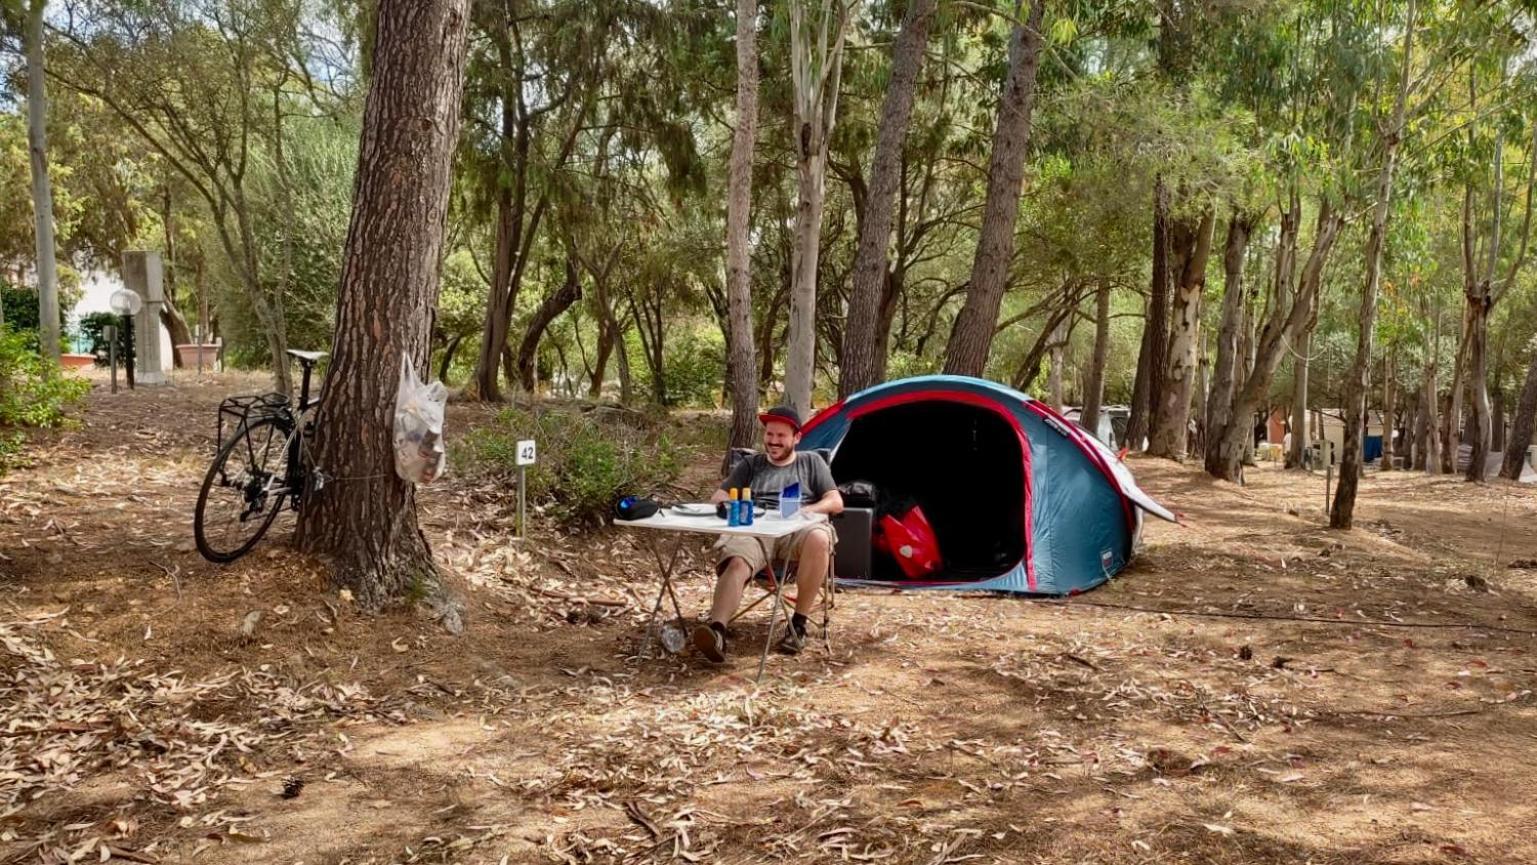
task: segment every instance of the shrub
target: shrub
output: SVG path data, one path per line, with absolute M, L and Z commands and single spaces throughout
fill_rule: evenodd
M 66 375 L 43 360 L 24 334 L 11 331 L 6 325 L 0 325 L 0 473 L 17 460 L 21 445 L 20 427 L 53 427 L 63 422 L 67 407 L 81 399 L 91 386 L 83 379 Z
M 456 450 L 455 463 L 466 473 L 512 478 L 516 474 L 515 445 L 519 439 L 537 440 L 538 462 L 528 471 L 528 497 L 531 505 L 542 506 L 549 515 L 568 527 L 602 524 L 618 496 L 630 493 L 650 494 L 676 480 L 686 460 L 685 450 L 651 422 L 603 417 L 609 413 L 558 409 L 533 412 L 509 407 L 498 414 L 492 424 L 472 429 Z
M 120 365 L 131 366 L 134 359 L 133 329 L 124 326 L 122 316 L 109 312 L 95 312 L 82 316 L 79 323 L 79 332 L 88 345 L 88 351 L 96 356 L 98 365 L 106 366 L 109 356 L 105 328 L 109 326 L 116 326 L 117 358 Z

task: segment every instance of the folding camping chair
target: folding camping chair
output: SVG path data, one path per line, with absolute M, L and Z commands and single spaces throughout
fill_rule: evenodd
M 766 658 L 773 645 L 776 623 L 782 611 L 787 628 L 795 609 L 794 599 L 786 595 L 785 586 L 794 586 L 799 564 L 797 560 L 793 568 L 785 567 L 776 574 L 772 563 L 749 579 L 749 585 L 758 587 L 762 592 L 755 600 L 738 610 L 727 623 L 728 627 L 766 601 L 771 601 L 771 616 L 758 673 L 760 679 L 766 663 Z M 835 605 L 835 574 L 834 561 L 837 541 L 829 551 L 828 570 L 819 592 L 820 596 L 812 614 L 820 612 L 820 630 L 825 651 L 831 655 L 830 627 L 832 611 Z

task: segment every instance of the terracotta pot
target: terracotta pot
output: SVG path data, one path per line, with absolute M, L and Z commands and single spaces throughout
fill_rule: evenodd
M 207 369 L 212 368 L 217 357 L 218 344 L 179 344 L 175 346 L 184 368 L 196 369 L 201 351 L 203 368 Z

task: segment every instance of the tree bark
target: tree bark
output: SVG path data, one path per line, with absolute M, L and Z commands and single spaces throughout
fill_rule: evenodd
M 47 160 L 45 67 L 43 17 L 46 0 L 31 0 L 26 12 L 25 40 L 27 86 L 28 142 L 35 224 L 36 269 L 39 298 L 39 338 L 41 354 L 52 369 L 57 369 L 60 362 L 60 322 L 54 230 L 53 203 Z
M 497 191 L 497 225 L 494 243 L 491 279 L 489 289 L 489 303 L 484 324 L 479 356 L 472 381 L 475 395 L 482 400 L 494 401 L 500 398 L 500 389 L 497 360 L 507 340 L 517 293 L 516 286 L 512 285 L 512 269 L 517 230 L 521 227 L 522 217 L 514 214 L 512 192 L 504 188 Z
M 1293 357 L 1293 399 L 1291 415 L 1291 443 L 1285 458 L 1285 469 L 1302 469 L 1305 452 L 1310 448 L 1310 437 L 1307 430 L 1309 393 L 1309 373 L 1312 333 L 1306 333 L 1301 336 Z
M 1065 350 L 1068 337 L 1064 321 L 1060 322 L 1052 329 L 1050 339 L 1050 367 L 1047 384 L 1048 401 L 1053 409 L 1060 412 L 1065 404 L 1063 367 L 1065 366 Z
M 368 608 L 416 597 L 436 599 L 446 627 L 459 629 L 459 606 L 445 598 L 426 540 L 417 525 L 414 488 L 395 474 L 392 440 L 393 404 L 403 356 L 419 369 L 427 362 L 430 310 L 434 308 L 439 290 L 439 265 L 449 198 L 451 161 L 458 139 L 466 60 L 468 0 L 380 0 L 373 71 L 365 106 L 352 214 L 345 246 L 331 362 L 318 410 L 313 464 L 333 481 L 308 498 L 301 516 L 299 539 L 303 549 L 326 556 L 334 567 L 334 578 Z
M 1239 353 L 1239 336 L 1245 313 L 1244 307 L 1245 291 L 1243 283 L 1243 270 L 1256 217 L 1235 212 L 1230 217 L 1224 251 L 1224 292 L 1222 312 L 1217 338 L 1216 354 L 1206 416 L 1206 452 L 1209 460 L 1214 446 L 1219 439 L 1218 432 L 1226 427 L 1231 413 Z
M 1383 130 L 1383 165 L 1379 172 L 1371 229 L 1365 250 L 1365 282 L 1361 297 L 1356 354 L 1346 382 L 1344 398 L 1344 431 L 1339 480 L 1330 515 L 1330 528 L 1349 529 L 1353 524 L 1353 514 L 1362 467 L 1362 438 L 1366 420 L 1369 365 L 1373 342 L 1381 269 L 1398 151 L 1405 131 L 1405 112 L 1410 79 L 1416 0 L 1409 0 L 1400 81 L 1389 126 Z
M 1537 417 L 1537 338 L 1531 344 L 1532 357 L 1514 415 L 1511 433 L 1507 441 L 1500 476 L 1510 480 L 1519 480 L 1526 460 L 1526 453 L 1533 440 L 1534 421 Z
M 1274 374 L 1288 344 L 1294 344 L 1316 314 L 1314 302 L 1321 284 L 1324 268 L 1345 220 L 1327 197 L 1320 203 L 1313 245 L 1289 307 L 1283 302 L 1292 293 L 1290 288 L 1294 249 L 1300 207 L 1294 196 L 1292 209 L 1283 216 L 1271 312 L 1256 341 L 1253 367 L 1235 397 L 1229 421 L 1217 444 L 1214 459 L 1209 449 L 1206 470 L 1214 477 L 1237 482 L 1245 450 L 1253 445 L 1252 416 L 1266 401 Z
M 1168 319 L 1171 287 L 1169 193 L 1160 176 L 1155 182 L 1151 287 L 1146 313 L 1132 402 L 1127 427 L 1127 446 L 1134 451 L 1140 451 L 1151 427 L 1151 417 L 1161 389 L 1168 336 Z
M 839 394 L 842 398 L 879 382 L 877 356 L 885 349 L 881 332 L 881 313 L 888 283 L 888 256 L 896 198 L 901 179 L 901 157 L 937 0 L 909 0 L 900 32 L 893 49 L 891 71 L 871 163 L 869 188 L 857 245 L 840 367 Z M 884 332 L 889 335 L 889 318 Z
M 1165 367 L 1164 385 L 1153 404 L 1156 408 L 1149 453 L 1183 462 L 1187 452 L 1190 405 L 1196 372 L 1198 333 L 1200 327 L 1201 299 L 1214 230 L 1214 212 L 1207 210 L 1186 243 L 1182 243 L 1182 265 L 1171 311 L 1171 329 Z
M 1393 470 L 1394 449 L 1393 445 L 1396 428 L 1395 393 L 1392 358 L 1393 352 L 1390 346 L 1385 353 L 1383 364 L 1383 423 L 1382 427 L 1383 445 L 1381 471 L 1387 472 Z
M 996 127 L 992 142 L 987 191 L 980 233 L 965 303 L 955 319 L 947 346 L 944 372 L 954 375 L 984 376 L 1003 296 L 1007 287 L 1026 156 L 1031 133 L 1036 80 L 1043 41 L 1041 30 L 1045 0 L 1033 0 L 1027 21 L 1014 27 L 1011 39 L 1009 69 L 1000 100 Z
M 787 402 L 803 417 L 810 415 L 816 362 L 817 284 L 828 150 L 835 124 L 848 15 L 844 0 L 821 0 L 821 16 L 816 25 L 821 37 L 814 42 L 811 26 L 806 21 L 804 6 L 810 0 L 790 0 L 791 22 L 792 87 L 794 95 L 794 136 L 798 197 L 794 229 L 788 341 L 785 362 L 785 394 Z M 829 24 L 835 30 L 829 46 Z
M 1491 452 L 1503 452 L 1505 448 L 1507 430 L 1506 415 L 1506 396 L 1503 388 L 1497 388 L 1491 391 L 1491 421 L 1492 433 Z M 1498 359 L 1495 363 L 1496 369 L 1502 364 Z
M 1083 409 L 1081 415 L 1081 425 L 1092 435 L 1097 435 L 1102 405 L 1104 376 L 1109 348 L 1109 332 L 1111 301 L 1111 285 L 1107 279 L 1101 279 L 1097 290 L 1096 303 L 1096 327 L 1093 354 L 1085 389 Z
M 536 362 L 539 343 L 550 324 L 582 297 L 582 288 L 574 255 L 568 254 L 565 266 L 565 278 L 561 286 L 542 301 L 530 320 L 520 344 L 516 359 L 517 379 L 523 391 L 530 395 L 537 395 Z
M 756 47 L 757 0 L 738 0 L 736 10 L 736 58 L 737 62 L 736 125 L 733 131 L 728 183 L 726 254 L 729 342 L 728 377 L 732 400 L 732 422 L 728 447 L 751 447 L 756 439 L 758 398 L 752 313 L 750 243 L 751 187 L 758 104 L 758 62 Z

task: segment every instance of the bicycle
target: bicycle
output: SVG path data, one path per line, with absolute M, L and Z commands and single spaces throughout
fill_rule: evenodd
M 309 464 L 303 440 L 315 433 L 315 421 L 304 416 L 320 399 L 310 400 L 311 373 L 327 353 L 290 350 L 286 353 L 300 363 L 303 372 L 297 411 L 287 395 L 276 393 L 230 397 L 220 403 L 216 454 L 203 480 L 196 505 L 194 531 L 197 548 L 206 560 L 221 564 L 233 562 L 250 551 L 260 541 L 283 509 L 300 510 L 307 495 L 320 490 L 325 477 Z M 231 436 L 225 441 L 226 422 L 232 425 Z

